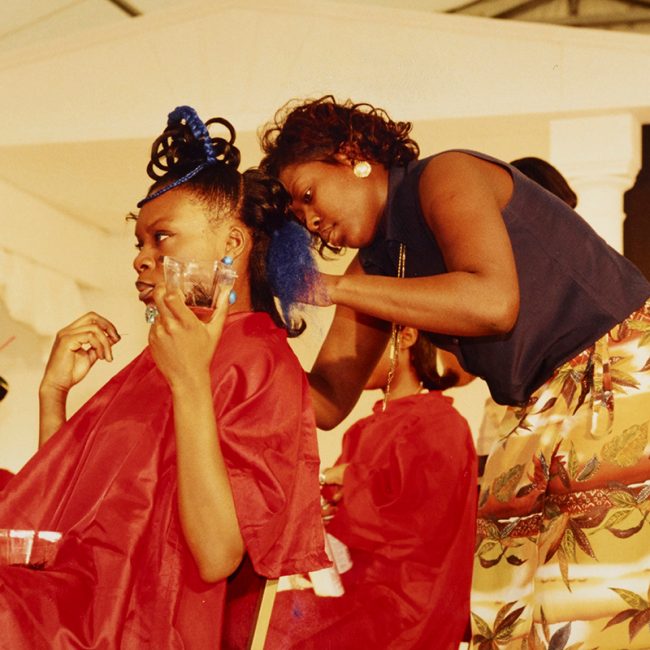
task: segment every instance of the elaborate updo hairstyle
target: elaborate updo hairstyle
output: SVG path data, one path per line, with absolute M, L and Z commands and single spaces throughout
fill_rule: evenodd
M 443 376 L 439 374 L 437 360 L 437 348 L 427 335 L 427 332 L 418 331 L 418 336 L 416 341 L 409 349 L 410 358 L 411 364 L 415 370 L 418 377 L 424 387 L 430 390 L 443 390 L 455 385 L 458 380 L 458 376 L 452 370 L 448 370 Z
M 302 102 L 292 100 L 279 109 L 273 121 L 264 126 L 260 133 L 261 145 L 265 155 L 259 166 L 273 176 L 278 176 L 283 169 L 292 164 L 318 161 L 336 163 L 335 154 L 340 153 L 381 164 L 387 168 L 394 165 L 405 164 L 419 156 L 419 147 L 409 136 L 412 126 L 410 122 L 394 122 L 384 110 L 365 103 L 354 103 L 350 100 L 338 103 L 332 95 Z
M 541 158 L 533 157 L 526 157 L 511 161 L 510 164 L 518 169 L 525 175 L 549 191 L 557 196 L 572 208 L 575 209 L 577 205 L 577 196 L 561 173 L 551 164 Z
M 138 207 L 179 186 L 206 206 L 211 214 L 210 220 L 215 222 L 226 217 L 237 218 L 245 224 L 253 238 L 248 268 L 252 310 L 267 312 L 277 325 L 286 329 L 290 336 L 297 336 L 305 329 L 304 320 L 294 317 L 294 309 L 299 298 L 307 295 L 316 282 L 317 272 L 310 248 L 310 237 L 298 223 L 290 209 L 291 198 L 280 182 L 255 168 L 239 173 L 240 153 L 234 143 L 236 136 L 234 127 L 224 118 L 213 118 L 203 123 L 192 107 L 180 106 L 170 113 L 167 127 L 153 143 L 147 173 L 154 180 L 146 197 L 138 203 Z M 211 136 L 207 128 L 217 124 L 226 132 L 224 136 Z

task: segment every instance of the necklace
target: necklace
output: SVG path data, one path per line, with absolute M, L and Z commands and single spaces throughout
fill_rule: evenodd
M 391 384 L 394 377 L 397 364 L 401 339 L 402 325 L 393 322 L 391 327 L 390 350 L 390 362 L 382 405 L 382 412 L 385 411 L 389 397 Z M 405 270 L 405 264 L 406 250 L 404 242 L 399 244 L 397 278 L 404 278 Z

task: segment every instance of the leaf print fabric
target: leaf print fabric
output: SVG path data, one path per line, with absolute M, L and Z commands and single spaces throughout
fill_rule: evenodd
M 533 394 L 525 406 L 508 408 L 489 456 L 481 485 L 472 599 L 472 648 L 476 650 L 633 650 L 650 649 L 650 301 L 596 343 L 556 370 L 553 376 Z

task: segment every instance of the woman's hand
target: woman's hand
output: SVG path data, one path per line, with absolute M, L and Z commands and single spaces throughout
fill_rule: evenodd
M 213 314 L 209 322 L 203 322 L 186 306 L 181 291 L 157 285 L 152 295 L 159 313 L 150 330 L 149 340 L 152 357 L 171 387 L 176 444 L 179 514 L 184 535 L 202 579 L 208 582 L 216 582 L 230 575 L 241 562 L 245 549 L 238 522 L 228 474 L 219 443 L 218 425 L 213 400 L 210 373 L 210 364 L 222 332 L 228 309 L 228 290 L 221 291 Z
M 69 390 L 83 379 L 98 359 L 113 361 L 112 346 L 119 341 L 120 337 L 114 325 L 103 317 L 93 312 L 89 312 L 58 332 L 47 363 L 39 389 L 39 447 L 66 422 L 66 401 Z
M 348 464 L 344 463 L 325 469 L 320 473 L 321 493 L 323 503 L 321 509 L 321 515 L 325 523 L 329 521 L 335 516 L 338 509 L 338 505 L 343 497 L 343 486 L 344 474 Z
M 344 463 L 325 469 L 321 474 L 321 485 L 336 485 L 343 486 L 344 476 L 345 471 L 350 463 Z
M 158 311 L 158 315 L 149 332 L 149 343 L 154 361 L 172 388 L 180 382 L 195 382 L 200 378 L 209 378 L 209 367 L 222 331 L 229 307 L 227 290 L 220 292 L 213 314 L 208 322 L 203 322 L 185 305 L 183 296 L 180 290 L 167 288 L 163 283 L 154 288 L 153 297 Z
M 111 362 L 113 358 L 111 347 L 119 341 L 120 337 L 114 325 L 103 317 L 93 312 L 89 312 L 58 332 L 46 366 L 43 378 L 41 382 L 41 392 L 52 392 L 66 393 L 86 376 L 91 368 L 99 358 Z

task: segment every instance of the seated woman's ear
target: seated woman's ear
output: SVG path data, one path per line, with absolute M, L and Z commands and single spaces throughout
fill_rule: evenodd
M 252 238 L 245 226 L 235 223 L 229 227 L 229 233 L 226 242 L 225 254 L 233 259 L 233 263 L 237 266 L 237 260 L 242 257 L 243 254 L 249 251 L 252 244 Z

